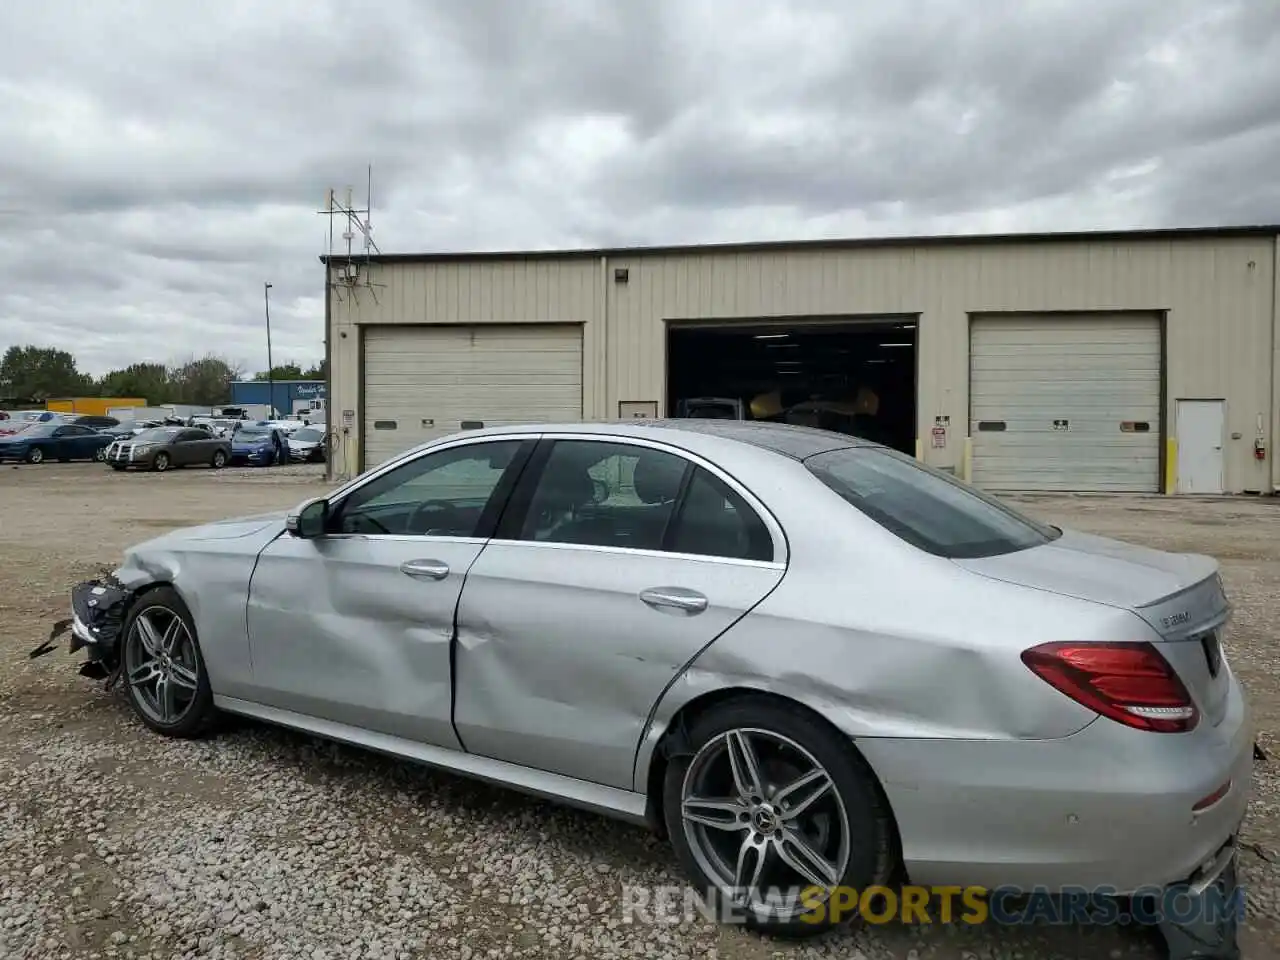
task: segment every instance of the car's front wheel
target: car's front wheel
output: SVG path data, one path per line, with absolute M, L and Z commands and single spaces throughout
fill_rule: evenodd
M 667 829 L 677 856 L 701 893 L 720 912 L 766 932 L 789 937 L 812 936 L 853 918 L 867 888 L 887 885 L 894 875 L 898 857 L 890 812 L 869 767 L 848 740 L 801 708 L 763 697 L 746 696 L 729 701 L 696 719 L 689 731 L 690 755 L 674 757 L 666 769 L 663 798 Z
M 94 460 L 98 462 L 103 462 L 105 459 L 105 448 L 99 447 L 95 452 L 94 456 Z
M 170 465 L 170 459 L 168 454 L 164 452 L 158 452 L 153 459 L 153 470 L 160 472 L 167 471 Z
M 169 587 L 161 587 L 147 593 L 140 598 L 127 618 L 124 630 L 123 677 L 130 702 L 137 715 L 150 729 L 170 737 L 188 738 L 197 736 L 206 731 L 215 715 L 212 694 L 198 643 L 193 619 L 188 608 L 176 591 Z
M 214 469 L 221 469 L 226 465 L 227 457 L 226 452 L 220 449 L 215 452 L 211 460 L 211 467 Z

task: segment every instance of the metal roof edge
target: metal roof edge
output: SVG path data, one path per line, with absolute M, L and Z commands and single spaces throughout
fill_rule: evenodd
M 798 252 L 882 248 L 1016 244 L 1179 240 L 1252 237 L 1280 237 L 1280 224 L 1258 224 L 1116 230 L 900 236 L 723 242 L 719 243 L 520 250 L 447 251 L 340 255 L 320 255 L 320 263 L 368 262 L 382 264 L 532 260 L 596 259 L 603 257 L 691 256 L 742 253 Z

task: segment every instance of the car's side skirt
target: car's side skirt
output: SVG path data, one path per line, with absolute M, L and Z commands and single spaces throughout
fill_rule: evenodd
M 416 762 L 641 825 L 645 824 L 646 797 L 642 794 L 538 770 L 509 762 L 492 759 L 363 729 L 241 699 L 214 695 L 215 706 L 222 710 L 399 758 Z

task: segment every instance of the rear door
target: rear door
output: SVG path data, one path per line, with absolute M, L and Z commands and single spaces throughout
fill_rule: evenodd
M 570 435 L 544 441 L 528 467 L 496 535 L 471 568 L 458 610 L 455 725 L 464 747 L 473 753 L 630 790 L 635 752 L 651 708 L 688 662 L 776 587 L 785 570 L 785 546 L 780 530 L 758 501 L 714 467 L 661 444 L 597 436 Z
M 181 430 L 174 438 L 170 446 L 170 452 L 174 464 L 178 466 L 186 466 L 199 462 L 201 452 L 199 442 L 202 436 L 198 431 L 190 430 Z

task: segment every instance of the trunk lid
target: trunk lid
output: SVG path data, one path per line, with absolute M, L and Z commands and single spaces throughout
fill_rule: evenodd
M 1133 611 L 1155 631 L 1159 650 L 1181 678 L 1207 721 L 1217 726 L 1225 714 L 1230 682 L 1222 640 L 1231 613 L 1214 558 L 1192 554 L 1174 554 L 1064 529 L 1062 536 L 1046 545 L 999 556 L 955 561 L 960 567 L 989 578 Z M 1088 638 L 1064 637 L 1064 641 Z

